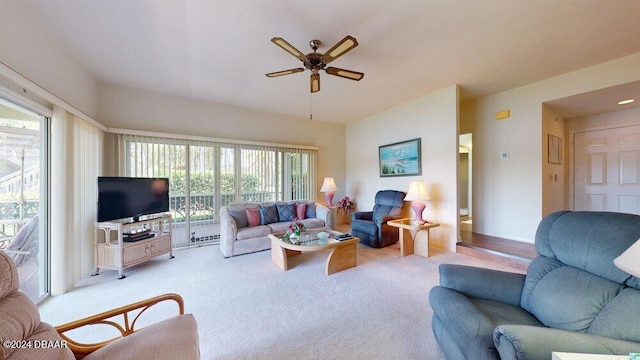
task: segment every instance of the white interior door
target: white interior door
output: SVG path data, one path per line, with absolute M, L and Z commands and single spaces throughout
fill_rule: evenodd
M 575 171 L 574 206 L 575 210 L 600 211 L 609 211 L 640 214 L 640 126 L 625 127 L 575 133 Z

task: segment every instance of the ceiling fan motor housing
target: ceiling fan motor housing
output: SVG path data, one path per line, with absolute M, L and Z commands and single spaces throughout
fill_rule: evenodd
M 308 59 L 308 61 L 304 62 L 304 66 L 308 69 L 313 71 L 314 70 L 321 70 L 325 68 L 327 64 L 322 60 L 322 54 L 321 54 L 314 52 L 315 53 L 310 53 L 306 55 Z

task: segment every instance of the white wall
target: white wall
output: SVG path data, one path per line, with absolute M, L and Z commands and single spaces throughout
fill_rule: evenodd
M 2 0 L 0 7 L 0 61 L 7 66 L 52 94 L 94 118 L 97 113 L 97 81 L 72 58 L 64 49 L 60 48 L 47 30 L 31 15 L 28 7 L 19 0 Z
M 473 227 L 475 232 L 529 242 L 533 242 L 536 229 L 542 215 L 542 165 L 543 158 L 542 139 L 542 104 L 548 101 L 603 88 L 640 80 L 640 53 L 559 76 L 476 100 L 467 104 L 463 116 L 470 116 L 471 120 L 466 118 L 461 122 L 466 124 L 470 121 L 474 123 L 474 216 Z M 495 120 L 495 112 L 505 109 L 511 109 L 511 118 L 499 121 Z M 510 156 L 507 160 L 500 157 L 501 152 L 509 152 Z
M 428 202 L 424 214 L 425 220 L 440 223 L 441 226 L 432 230 L 431 244 L 454 251 L 458 232 L 457 168 L 458 154 L 458 86 L 452 86 L 347 125 L 347 195 L 356 199 L 358 211 L 369 211 L 373 208 L 375 193 L 380 190 L 393 189 L 407 192 L 411 180 L 424 180 L 433 200 Z M 421 138 L 422 150 L 422 176 L 384 177 L 379 177 L 378 146 L 414 138 Z
M 568 205 L 565 200 L 568 187 L 567 179 L 568 159 L 568 139 L 565 133 L 565 120 L 561 116 L 546 105 L 542 105 L 542 172 L 542 217 L 552 212 L 562 210 L 568 209 Z M 549 150 L 549 133 L 561 139 L 562 143 L 562 150 L 561 164 L 553 164 L 548 162 Z
M 306 118 L 296 118 L 205 101 L 147 91 L 109 84 L 99 84 L 99 120 L 107 127 L 217 138 L 315 146 L 319 147 L 318 160 L 318 191 L 325 176 L 331 176 L 335 178 L 339 190 L 334 199 L 339 199 L 344 195 L 346 175 L 345 170 L 345 139 L 346 127 L 342 124 L 310 120 Z M 115 155 L 114 151 L 106 149 L 106 174 L 113 174 L 113 158 L 109 159 L 108 155 Z M 322 200 L 322 194 L 317 191 L 317 198 Z

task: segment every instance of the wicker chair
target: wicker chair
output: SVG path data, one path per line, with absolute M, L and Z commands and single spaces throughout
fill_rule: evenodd
M 0 359 L 69 359 L 82 358 L 87 360 L 98 359 L 199 359 L 200 355 L 196 321 L 191 314 L 184 314 L 183 298 L 176 294 L 166 294 L 95 315 L 54 328 L 50 325 L 41 321 L 38 310 L 28 297 L 18 289 L 18 272 L 14 261 L 5 253 L 0 250 L 0 340 L 11 340 L 16 344 L 21 344 L 25 346 L 0 346 Z M 92 324 L 112 325 L 119 331 L 121 336 L 91 344 L 85 344 L 74 341 L 65 333 Z M 139 329 L 135 328 L 138 319 L 149 307 L 164 301 L 175 301 L 178 306 L 178 315 Z

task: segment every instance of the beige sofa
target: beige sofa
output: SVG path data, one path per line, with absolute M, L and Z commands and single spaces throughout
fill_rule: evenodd
M 330 209 L 323 205 L 310 201 L 299 200 L 286 202 L 282 201 L 259 203 L 247 202 L 230 204 L 220 209 L 220 250 L 225 257 L 229 257 L 249 253 L 270 249 L 271 245 L 268 235 L 274 233 L 281 233 L 286 231 L 292 222 L 291 217 L 285 217 L 284 222 L 280 213 L 276 222 L 266 221 L 254 226 L 250 226 L 246 213 L 247 208 L 257 209 L 274 206 L 282 208 L 287 205 L 306 204 L 305 217 L 300 220 L 307 229 L 318 229 L 323 228 L 330 229 L 334 227 Z
M 70 360 L 82 357 L 87 360 L 104 359 L 199 359 L 200 355 L 196 321 L 191 314 L 184 314 L 184 307 L 181 296 L 174 294 L 167 294 L 129 305 L 56 327 L 40 321 L 40 316 L 37 308 L 25 294 L 18 290 L 19 283 L 16 265 L 6 253 L 0 251 L 0 341 L 0 360 L 27 359 L 34 360 L 43 359 Z M 121 337 L 94 344 L 84 344 L 76 342 L 67 336 L 66 332 L 91 324 L 104 323 L 106 318 L 120 325 Z M 178 305 L 178 315 L 139 329 L 134 329 L 136 312 L 164 301 L 175 301 Z M 128 314 L 128 321 L 122 321 L 123 314 Z M 113 330 L 107 336 L 113 336 Z

